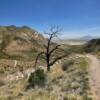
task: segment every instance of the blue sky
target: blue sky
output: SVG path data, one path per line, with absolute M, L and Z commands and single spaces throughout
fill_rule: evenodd
M 40 31 L 41 32 L 47 29 L 51 24 L 58 25 L 63 29 L 62 34 L 63 32 L 63 37 L 73 38 L 74 37 L 78 37 L 86 35 L 96 35 L 100 36 L 100 0 L 0 0 L 0 25 L 19 25 L 17 26 L 25 25 L 30 26 Z

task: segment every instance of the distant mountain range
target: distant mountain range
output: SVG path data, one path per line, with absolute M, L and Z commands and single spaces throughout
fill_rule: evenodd
M 68 39 L 64 39 L 62 40 L 71 41 L 90 41 L 92 39 L 96 39 L 100 37 L 88 35 L 86 36 L 85 36 L 78 38 L 74 38 Z
M 100 38 L 96 39 L 93 39 L 89 41 L 85 44 L 84 50 L 89 53 L 92 52 L 97 52 L 95 53 L 100 52 Z
M 91 39 L 95 39 L 99 37 L 95 36 L 88 35 L 83 37 L 77 39 L 77 40 L 90 41 Z
M 93 39 L 96 39 L 100 37 L 88 35 L 86 36 L 85 36 L 78 38 L 67 39 L 67 38 L 62 39 L 59 41 L 60 40 L 55 40 L 55 42 L 62 44 L 63 43 L 64 44 L 77 45 L 83 44 Z

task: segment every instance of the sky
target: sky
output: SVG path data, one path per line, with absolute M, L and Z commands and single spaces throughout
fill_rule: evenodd
M 62 29 L 62 37 L 71 38 L 79 37 L 87 35 L 100 36 L 100 0 L 0 0 L 0 25 L 13 25 L 20 26 L 24 25 L 29 26 L 41 32 L 45 31 L 51 25 L 57 25 L 61 27 Z

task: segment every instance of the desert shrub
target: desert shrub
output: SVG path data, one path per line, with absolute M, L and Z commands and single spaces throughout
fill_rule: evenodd
M 81 85 L 77 82 L 72 82 L 71 84 L 71 88 L 75 90 L 79 88 L 80 86 Z
M 0 74 L 4 74 L 5 71 L 2 69 L 0 69 Z
M 92 100 L 92 98 L 86 95 L 84 95 L 82 100 Z
M 28 81 L 29 85 L 28 83 L 28 88 L 34 87 L 33 88 L 36 86 L 43 87 L 45 84 L 46 80 L 46 76 L 44 72 L 44 70 L 39 68 L 39 70 L 38 68 L 35 72 L 31 73 L 30 77 L 29 77 Z
M 67 61 L 63 63 L 62 66 L 62 70 L 65 71 L 72 65 L 74 64 L 74 61 Z
M 5 84 L 3 80 L 0 80 L 0 86 L 6 85 Z
M 69 94 L 65 95 L 66 96 L 62 99 L 65 100 L 77 100 L 76 96 L 73 94 Z

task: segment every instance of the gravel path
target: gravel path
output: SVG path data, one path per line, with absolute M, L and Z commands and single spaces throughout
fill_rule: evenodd
M 92 55 L 87 55 L 87 56 L 90 60 L 91 61 L 89 69 L 90 81 L 91 88 L 94 94 L 93 100 L 100 100 L 100 62 L 97 58 L 96 56 Z

